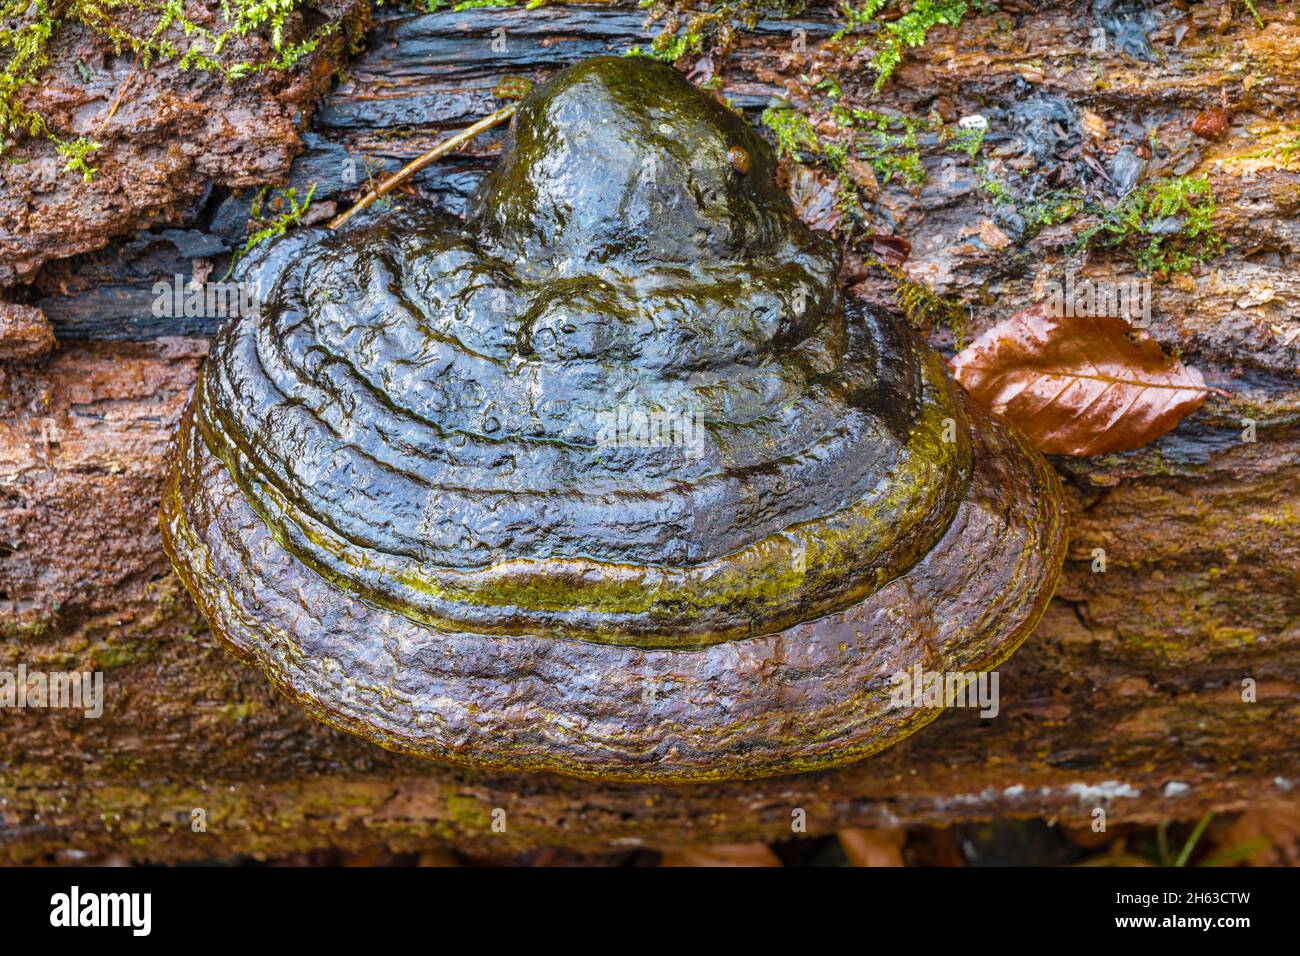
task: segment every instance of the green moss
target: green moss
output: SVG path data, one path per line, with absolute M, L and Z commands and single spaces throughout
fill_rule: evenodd
M 71 844 L 88 851 L 129 849 L 136 860 L 210 859 L 215 854 L 239 853 L 259 858 L 289 854 L 329 845 L 334 847 L 388 845 L 394 852 L 413 851 L 480 838 L 490 839 L 494 852 L 521 852 L 541 840 L 534 821 L 525 816 L 511 820 L 507 832 L 493 833 L 490 806 L 432 777 L 416 797 L 410 817 L 392 813 L 393 785 L 387 781 L 324 778 L 282 786 L 233 783 L 172 783 L 141 757 L 108 754 L 98 763 L 102 771 L 92 788 L 73 785 L 64 766 L 29 762 L 0 769 L 0 803 L 13 817 L 59 819 L 59 824 L 32 828 L 24 839 L 6 842 L 0 850 L 0 862 L 34 862 Z M 193 808 L 205 810 L 207 832 L 196 832 L 191 828 Z M 275 804 L 274 821 L 268 821 L 267 800 Z
M 1024 203 L 1017 208 L 1025 223 L 1025 237 L 1029 238 L 1037 234 L 1042 228 L 1059 224 L 1068 221 L 1084 209 L 1085 205 L 1082 193 L 1076 188 L 1062 188 L 1051 192 L 1041 198 Z
M 1300 154 L 1300 136 L 1297 137 L 1276 147 L 1276 155 L 1280 156 L 1286 163 L 1293 162 Z
M 1237 157 L 1238 160 L 1267 159 L 1280 159 L 1283 165 L 1289 165 L 1300 157 L 1300 124 L 1294 123 L 1287 123 L 1282 125 L 1279 131 L 1284 138 L 1269 145 L 1244 153 Z
M 217 72 L 234 81 L 267 70 L 287 70 L 337 29 L 337 23 L 327 22 L 296 43 L 285 42 L 284 30 L 289 17 L 299 8 L 307 5 L 306 0 L 223 0 L 220 10 L 224 28 L 214 32 L 188 19 L 181 0 L 29 0 L 0 0 L 0 158 L 22 137 L 45 138 L 65 161 L 65 170 L 81 174 L 88 182 L 96 171 L 87 158 L 102 145 L 87 136 L 72 136 L 51 126 L 47 118 L 26 106 L 25 99 L 49 64 L 49 46 L 64 28 L 79 24 L 108 39 L 118 53 L 133 53 L 146 69 L 156 62 L 176 62 L 180 68 Z M 225 55 L 233 40 L 255 33 L 267 35 L 274 54 L 264 61 L 242 61 Z M 144 13 L 150 24 L 136 33 L 121 24 Z M 79 68 L 84 82 L 88 72 L 83 63 Z
M 937 116 L 923 119 L 856 108 L 848 108 L 837 104 L 831 111 L 841 129 L 849 130 L 858 156 L 870 164 L 882 185 L 897 177 L 908 184 L 918 186 L 925 182 L 926 175 L 920 160 L 918 135 L 923 132 L 942 132 L 945 128 Z
M 941 25 L 956 26 L 963 20 L 973 5 L 965 0 L 916 0 L 905 7 L 890 0 L 869 0 L 858 6 L 844 0 L 839 5 L 847 24 L 832 39 L 842 43 L 846 37 L 854 36 L 853 47 L 854 51 L 870 44 L 874 52 L 870 65 L 876 74 L 873 90 L 878 92 L 891 77 L 909 49 L 922 46 L 933 28 Z
M 981 181 L 980 188 L 986 192 L 996 204 L 1014 204 L 1014 195 L 1003 181 L 990 177 Z
M 1215 198 L 1209 181 L 1205 178 L 1178 177 L 1157 181 L 1140 187 L 1104 213 L 1099 223 L 1082 233 L 1078 241 L 1079 248 L 1095 246 L 1116 250 L 1131 257 L 1141 269 L 1153 273 L 1185 272 L 1198 263 L 1208 261 L 1222 252 L 1224 242 L 1214 231 Z
M 156 646 L 149 642 L 133 641 L 106 641 L 91 650 L 95 664 L 95 669 L 107 671 L 116 668 L 144 662 L 153 659 L 156 654 Z
M 815 155 L 821 155 L 823 151 L 822 142 L 808 117 L 794 109 L 771 107 L 764 110 L 760 120 L 774 134 L 778 155 L 783 158 L 799 159 L 800 153 L 806 151 Z
M 1288 528 L 1300 524 L 1300 517 L 1289 504 L 1282 514 L 1252 514 L 1248 516 L 1249 519 L 1270 527 L 1279 528 Z
M 660 33 L 647 48 L 636 44 L 626 51 L 627 56 L 646 56 L 672 64 L 689 52 L 699 53 L 705 40 L 702 35 L 688 31 L 680 34 Z
M 946 327 L 951 331 L 956 348 L 962 349 L 969 323 L 969 312 L 960 302 L 941 296 L 927 286 L 908 277 L 902 269 L 880 263 L 876 263 L 895 280 L 895 297 L 900 309 L 915 327 L 927 335 L 933 328 Z
M 507 8 L 519 5 L 519 0 L 462 0 L 451 5 L 452 12 L 458 12 L 471 9 L 488 8 Z M 422 7 L 427 12 L 436 12 L 449 6 L 448 0 L 426 0 Z M 536 9 L 546 4 L 549 0 L 529 0 L 523 7 L 528 10 Z
M 50 624 L 50 619 L 40 618 L 33 620 L 7 618 L 0 618 L 0 637 L 20 641 L 36 640 L 41 637 L 48 631 Z
M 1030 238 L 1043 228 L 1068 221 L 1083 211 L 1096 215 L 1098 222 L 1078 234 L 1073 251 L 1077 253 L 1090 248 L 1110 249 L 1133 260 L 1138 268 L 1148 273 L 1183 273 L 1199 263 L 1208 261 L 1221 253 L 1225 242 L 1214 232 L 1215 196 L 1207 178 L 1180 177 L 1163 179 L 1139 187 L 1110 208 L 1086 199 L 1077 187 L 1057 189 L 1041 197 L 1017 202 L 1013 190 L 1003 181 L 987 177 L 980 186 L 997 205 L 1013 205 L 1025 222 L 1025 239 Z
M 626 51 L 627 55 L 649 56 L 672 64 L 686 54 L 701 54 L 707 49 L 724 51 L 730 49 L 737 29 L 751 29 L 764 17 L 786 18 L 802 12 L 807 0 L 686 0 L 639 0 L 639 6 L 650 10 L 649 24 L 662 24 L 661 29 L 648 46 L 635 45 Z
M 65 170 L 79 172 L 88 181 L 96 171 L 86 161 L 86 157 L 101 145 L 85 137 L 64 138 L 52 131 L 44 117 L 27 108 L 21 100 L 20 93 L 35 84 L 40 73 L 48 64 L 48 45 L 59 25 L 47 0 L 4 0 L 0 5 L 0 88 L 0 157 L 7 153 L 10 142 L 21 135 L 42 136 L 51 141 L 65 161 Z
M 650 10 L 650 24 L 662 24 L 662 29 L 650 44 L 631 47 L 626 54 L 648 56 L 673 64 L 683 56 L 730 50 L 737 30 L 753 29 L 760 18 L 786 18 L 798 15 L 808 6 L 806 0 L 640 0 L 639 5 Z M 869 64 L 876 75 L 874 90 L 879 92 L 902 61 L 908 49 L 923 46 L 931 30 L 939 25 L 958 25 L 973 7 L 992 6 L 968 0 L 913 0 L 907 4 L 889 0 L 869 0 L 859 5 L 842 0 L 837 11 L 843 19 L 843 27 L 831 38 L 831 42 L 854 53 L 868 46 L 874 52 Z M 471 0 L 456 7 L 514 5 L 508 0 Z M 448 0 L 432 0 L 434 10 Z
M 839 132 L 832 137 L 822 136 L 809 117 L 790 107 L 771 107 L 762 113 L 762 122 L 772 133 L 779 157 L 825 166 L 838 180 L 837 205 L 848 224 L 843 230 L 852 244 L 860 227 L 871 222 L 860 188 L 850 166 L 853 161 L 867 162 L 881 186 L 897 181 L 917 189 L 926 183 L 927 175 L 920 157 L 920 135 L 927 134 L 976 163 L 983 143 L 984 130 L 948 126 L 936 115 L 920 118 L 847 106 L 839 102 L 840 83 L 832 77 L 817 86 L 833 100 L 828 111 Z M 900 308 L 915 326 L 926 332 L 938 327 L 949 328 L 959 348 L 963 346 L 970 313 L 961 303 L 938 295 L 927 286 L 910 279 L 900 270 L 869 257 L 868 262 L 884 269 L 895 280 L 895 293 Z
M 83 181 L 90 182 L 98 170 L 86 162 L 86 157 L 92 152 L 101 148 L 102 144 L 84 137 L 80 137 L 71 141 L 66 141 L 50 135 L 51 139 L 60 155 L 65 161 L 65 171 L 79 173 L 83 176 Z
M 475 798 L 459 795 L 450 795 L 446 801 L 447 813 L 453 825 L 458 828 L 464 830 L 489 829 L 492 821 L 489 813 L 483 802 Z
M 292 226 L 300 223 L 311 203 L 316 187 L 313 181 L 301 203 L 297 200 L 297 190 L 293 187 L 286 188 L 275 196 L 269 196 L 269 186 L 260 190 L 250 210 L 250 218 L 258 225 L 245 243 L 232 258 L 226 277 L 230 275 L 238 261 L 254 248 L 262 243 L 281 236 Z M 269 215 L 263 212 L 269 206 L 272 210 Z
M 220 712 L 223 719 L 230 722 L 235 723 L 246 721 L 256 713 L 260 706 L 256 702 L 249 700 L 226 703 L 222 708 Z
M 772 132 L 779 156 L 824 166 L 838 179 L 837 204 L 841 211 L 860 223 L 868 221 L 860 186 L 851 165 L 865 161 L 881 186 L 896 180 L 917 189 L 928 179 L 920 154 L 922 134 L 933 136 L 953 151 L 965 154 L 974 162 L 983 144 L 983 130 L 969 130 L 947 125 L 935 114 L 922 118 L 847 106 L 839 101 L 839 82 L 833 77 L 817 85 L 829 97 L 829 117 L 837 129 L 833 135 L 821 136 L 809 117 L 791 107 L 771 107 L 764 111 L 761 122 Z
M 1054 190 L 1040 197 L 1025 199 L 1018 201 L 1013 191 L 1006 182 L 988 175 L 980 182 L 980 187 L 995 204 L 1013 206 L 1024 222 L 1023 240 L 1029 240 L 1045 227 L 1067 222 L 1088 207 L 1083 194 L 1078 188 L 1070 187 Z
M 965 154 L 969 158 L 974 160 L 982 147 L 987 130 L 983 127 L 962 128 L 958 127 L 952 134 L 947 146 L 948 150 Z
M 779 155 L 796 159 L 805 154 L 823 159 L 840 180 L 845 190 L 854 188 L 847 171 L 849 158 L 856 158 L 868 162 L 882 186 L 897 178 L 913 186 L 923 185 L 927 177 L 920 160 L 918 132 L 937 130 L 943 125 L 935 120 L 918 120 L 914 118 L 836 105 L 832 108 L 832 115 L 842 133 L 835 138 L 821 138 L 807 116 L 792 108 L 770 107 L 762 113 L 762 122 L 774 135 Z

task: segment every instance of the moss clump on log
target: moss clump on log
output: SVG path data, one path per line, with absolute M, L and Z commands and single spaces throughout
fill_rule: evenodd
M 213 71 L 233 81 L 267 70 L 289 70 L 339 28 L 338 22 L 325 22 L 298 40 L 287 39 L 287 23 L 312 4 L 306 0 L 224 0 L 217 14 L 209 13 L 200 23 L 191 18 L 181 0 L 0 0 L 0 135 L 0 160 L 11 138 L 23 135 L 48 138 L 66 162 L 65 168 L 89 181 L 96 171 L 87 160 L 102 145 L 89 136 L 71 136 L 51 127 L 48 118 L 25 103 L 50 63 L 50 49 L 68 24 L 80 24 L 110 43 L 118 54 L 133 53 L 144 70 L 158 62 L 175 62 L 181 70 Z M 241 46 L 237 41 L 255 34 L 265 38 L 267 48 L 261 57 L 243 58 L 229 52 Z M 213 29 L 203 23 L 220 21 Z

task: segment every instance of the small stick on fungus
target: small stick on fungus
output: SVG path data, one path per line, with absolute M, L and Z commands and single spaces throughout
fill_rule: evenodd
M 330 221 L 329 229 L 337 229 L 358 213 L 367 208 L 380 198 L 390 192 L 431 163 L 472 139 L 480 133 L 509 119 L 516 112 L 517 104 L 511 104 L 498 110 L 481 120 L 440 142 L 434 147 L 382 181 L 351 207 Z

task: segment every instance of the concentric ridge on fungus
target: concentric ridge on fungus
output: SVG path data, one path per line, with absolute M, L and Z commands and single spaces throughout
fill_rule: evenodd
M 175 566 L 219 637 L 318 718 L 396 750 L 465 764 L 623 779 L 689 780 L 760 776 L 841 764 L 881 750 L 935 717 L 937 708 L 890 708 L 891 676 L 919 662 L 929 671 L 991 669 L 1017 648 L 1046 606 L 1064 554 L 1063 516 L 1056 476 L 1020 436 L 974 411 L 908 327 L 846 302 L 838 286 L 839 253 L 827 236 L 806 229 L 775 182 L 772 152 L 745 122 L 665 66 L 639 58 L 598 58 L 563 71 L 520 104 L 505 150 L 462 221 L 409 201 L 336 232 L 302 230 L 270 246 L 244 269 L 264 294 L 260 315 L 234 320 L 216 340 L 182 424 L 162 511 L 164 539 Z M 610 428 L 652 416 L 693 427 L 692 440 L 654 443 Z

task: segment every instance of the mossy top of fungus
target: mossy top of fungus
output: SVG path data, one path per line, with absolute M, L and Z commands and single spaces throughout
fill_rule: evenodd
M 750 775 L 841 762 L 880 747 L 930 718 L 914 714 L 870 720 L 875 691 L 862 673 L 875 640 L 906 656 L 929 644 L 892 633 L 882 620 L 844 641 L 845 622 L 908 589 L 915 596 L 969 585 L 1023 588 L 1013 603 L 945 613 L 932 634 L 953 658 L 996 662 L 1020 642 L 1047 599 L 1062 547 L 1055 483 L 1042 461 L 995 427 L 977 426 L 937 359 L 902 324 L 847 305 L 836 282 L 840 256 L 828 237 L 806 229 L 775 182 L 772 150 L 744 121 L 658 62 L 599 57 L 563 71 L 521 102 L 502 156 L 461 221 L 409 201 L 337 233 L 303 229 L 252 258 L 245 274 L 265 291 L 262 314 L 232 323 L 217 340 L 182 428 L 176 470 L 164 503 L 164 533 L 176 565 L 220 636 L 319 716 L 397 749 L 478 764 L 642 779 Z M 995 582 L 966 542 L 979 502 L 1033 490 L 1041 497 L 987 546 L 1020 554 Z M 802 627 L 834 639 L 835 653 L 795 682 L 814 680 L 793 697 L 769 682 L 793 661 L 763 658 L 772 641 Z M 544 741 L 519 735 L 519 702 L 566 725 Z M 356 689 L 386 675 L 401 714 L 357 704 Z M 979 476 L 978 443 L 1002 449 L 1003 490 Z M 792 742 L 791 719 L 797 714 L 844 730 Z M 762 663 L 764 678 L 726 692 L 746 659 Z M 709 686 L 732 702 L 720 711 L 708 702 Z M 600 670 L 617 676 L 608 688 L 592 683 Z

